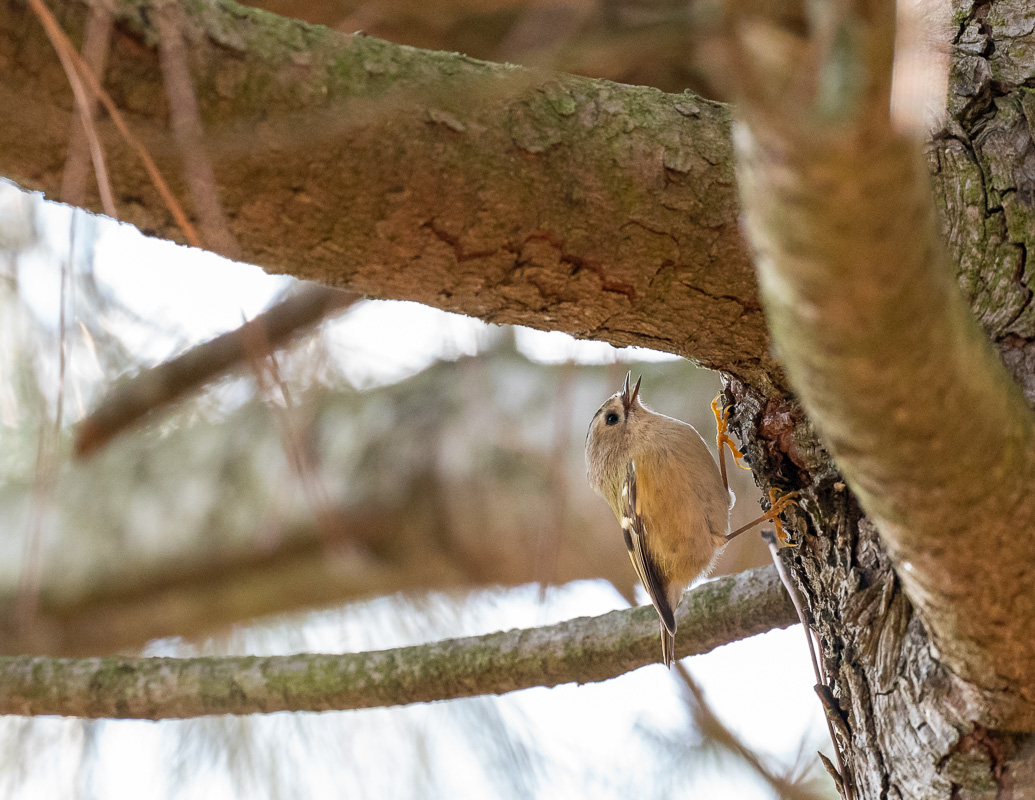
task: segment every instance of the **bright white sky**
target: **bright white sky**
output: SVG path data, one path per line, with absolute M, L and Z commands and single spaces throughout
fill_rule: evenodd
M 105 222 L 96 249 L 95 273 L 139 314 L 180 335 L 141 337 L 140 361 L 157 363 L 187 343 L 206 339 L 261 311 L 288 282 L 258 269 L 145 237 L 129 226 Z M 656 665 L 599 685 L 530 690 L 500 700 L 501 717 L 517 730 L 526 728 L 539 747 L 569 766 L 550 775 L 543 798 L 579 797 L 595 781 L 578 764 L 606 764 L 605 775 L 624 771 L 628 786 L 634 787 L 640 737 L 629 737 L 637 725 L 674 733 L 685 728 L 685 711 L 667 672 Z M 182 744 L 195 728 L 186 723 L 105 722 L 84 728 L 65 720 L 40 722 L 45 745 L 36 751 L 48 767 L 31 769 L 22 796 L 64 797 L 81 791 L 84 779 L 98 798 L 164 797 L 231 798 L 240 792 L 218 765 L 170 775 L 170 741 Z M 752 746 L 786 764 L 793 763 L 804 738 L 808 755 L 820 746 L 829 753 L 803 635 L 797 626 L 732 645 L 688 661 L 718 715 Z M 475 352 L 487 335 L 485 323 L 411 303 L 368 302 L 334 325 L 331 340 L 348 351 L 349 377 L 359 387 L 400 380 L 442 357 Z M 544 608 L 535 591 L 522 589 L 466 605 L 456 635 L 538 624 L 622 607 L 625 601 L 608 585 L 585 581 L 552 591 Z M 390 603 L 364 605 L 364 614 L 329 612 L 309 616 L 304 626 L 304 648 L 326 652 L 409 644 L 391 625 L 375 625 L 370 615 L 398 613 Z M 58 265 L 67 251 L 69 209 L 48 204 L 42 218 L 53 253 L 20 261 L 20 292 L 39 318 L 57 323 Z M 334 734 L 344 724 L 371 730 L 359 743 L 371 765 L 384 764 L 392 727 L 416 720 L 435 726 L 450 703 L 393 711 L 304 716 L 309 737 Z M 576 341 L 563 334 L 520 330 L 517 343 L 530 358 L 551 362 L 573 359 L 581 363 L 672 358 L 648 351 L 623 352 L 601 343 Z M 772 795 L 738 770 L 704 759 L 673 795 L 700 798 L 764 798 Z M 312 796 L 350 794 L 337 776 L 332 783 L 311 785 Z M 484 789 L 473 776 L 468 783 L 457 777 L 456 796 L 478 796 Z M 88 735 L 89 772 L 71 755 Z M 155 643 L 151 654 L 180 653 L 178 643 Z M 322 750 L 303 747 L 291 757 L 312 761 Z M 0 218 L 9 199 L 7 186 L 0 186 Z M 370 797 L 370 783 L 357 780 L 355 791 Z M 261 647 L 252 642 L 249 651 L 272 649 L 266 639 Z M 624 796 L 617 788 L 594 796 Z M 256 723 L 255 729 L 271 731 L 268 720 Z M 283 642 L 283 650 L 300 649 L 295 642 Z M 276 749 L 283 756 L 297 741 Z

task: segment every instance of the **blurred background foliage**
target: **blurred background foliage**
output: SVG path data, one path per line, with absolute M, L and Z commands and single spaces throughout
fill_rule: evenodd
M 582 451 L 587 420 L 630 368 L 644 372 L 644 396 L 655 408 L 692 421 L 712 439 L 711 401 L 719 379 L 686 362 L 591 345 L 533 332 L 496 328 L 434 312 L 434 324 L 413 304 L 360 303 L 278 358 L 283 385 L 273 392 L 246 372 L 226 378 L 80 462 L 70 459 L 72 427 L 111 385 L 191 344 L 192 331 L 207 331 L 196 304 L 176 318 L 178 299 L 170 287 L 196 254 L 165 244 L 163 256 L 139 261 L 139 234 L 3 186 L 0 231 L 4 242 L 1 357 L 4 380 L 0 486 L 4 651 L 75 655 L 129 652 L 163 655 L 365 650 L 551 622 L 644 601 L 609 510 L 585 483 Z M 768 796 L 749 771 L 696 734 L 677 684 L 658 666 L 598 686 L 570 687 L 409 708 L 328 714 L 152 723 L 6 719 L 0 724 L 1 778 L 12 796 L 109 797 L 141 791 L 155 797 L 314 797 L 353 791 L 376 797 L 494 796 L 706 796 L 734 790 Z M 781 631 L 721 650 L 701 680 L 710 694 L 734 699 L 715 706 L 754 743 L 795 769 L 806 771 L 801 741 L 823 742 L 798 631 Z M 284 280 L 224 262 L 222 277 L 207 266 L 207 291 L 232 307 L 241 288 L 256 309 L 284 294 Z M 764 564 L 768 556 L 758 537 L 745 536 L 723 554 L 719 573 Z M 735 470 L 738 521 L 758 513 L 749 474 Z M 134 281 L 149 282 L 164 311 L 133 309 Z M 762 661 L 794 673 L 774 687 L 757 666 Z M 289 435 L 301 442 L 304 468 L 290 458 Z M 791 733 L 787 741 L 766 738 L 774 727 Z M 67 311 L 61 334 L 61 282 Z
M 709 3 L 688 4 L 674 0 L 431 0 L 421 3 L 398 0 L 262 0 L 245 4 L 352 33 L 358 30 L 390 41 L 422 48 L 461 52 L 478 58 L 552 69 L 630 84 L 647 85 L 677 93 L 689 88 L 706 95 L 712 95 L 703 71 L 694 66 L 694 60 L 702 54 L 700 16 L 718 14 L 716 5 Z
M 548 622 L 643 601 L 612 515 L 586 484 L 582 452 L 586 425 L 599 403 L 618 388 L 627 368 L 643 373 L 644 397 L 657 410 L 692 422 L 711 444 L 715 427 L 708 404 L 720 387 L 718 377 L 683 361 L 461 319 L 406 304 L 360 302 L 277 358 L 281 382 L 271 386 L 246 371 L 223 379 L 82 461 L 71 461 L 71 429 L 105 392 L 127 377 L 253 315 L 293 288 L 289 280 L 141 237 L 129 228 L 50 204 L 3 184 L 0 200 L 0 652 L 75 655 L 132 652 L 159 655 L 362 650 Z M 388 710 L 153 723 L 5 719 L 0 722 L 0 783 L 4 796 L 93 797 L 415 797 L 767 797 L 770 790 L 694 732 L 681 690 L 664 669 L 652 667 L 607 683 Z M 683 6 L 666 2 L 446 0 L 415 4 L 393 0 L 277 0 L 262 5 L 272 11 L 400 42 L 677 90 L 702 84 L 687 65 Z M 799 630 L 772 633 L 691 661 L 718 713 L 780 770 L 815 779 L 813 750 L 824 742 Z M 756 535 L 741 537 L 724 552 L 717 574 L 768 563 L 764 545 Z M 759 513 L 751 474 L 731 469 L 737 496 L 734 527 Z
M 136 432 L 118 438 L 96 456 L 74 462 L 69 458 L 71 426 L 104 390 L 135 371 L 142 348 L 180 347 L 190 332 L 161 323 L 152 328 L 119 297 L 118 287 L 99 279 L 90 257 L 46 264 L 47 243 L 35 241 L 8 262 L 5 373 L 18 377 L 8 384 L 1 517 L 4 531 L 35 530 L 28 548 L 15 536 L 6 541 L 0 589 L 14 608 L 28 553 L 39 552 L 38 605 L 32 625 L 20 631 L 10 620 L 0 651 L 73 655 L 112 652 L 166 635 L 199 636 L 260 616 L 391 593 L 605 579 L 631 600 L 636 582 L 608 508 L 585 486 L 583 454 L 584 429 L 595 408 L 620 385 L 627 364 L 539 364 L 519 349 L 514 331 L 472 322 L 471 354 L 436 360 L 401 380 L 363 367 L 362 350 L 377 333 L 363 330 L 364 304 L 278 360 L 284 386 L 265 392 L 249 374 L 228 377 Z M 707 437 L 715 427 L 708 404 L 718 389 L 717 378 L 680 360 L 644 364 L 644 395 L 656 408 L 694 422 Z M 64 335 L 25 300 L 47 271 L 66 274 L 66 300 L 72 300 Z M 768 555 L 756 537 L 746 537 L 725 553 L 719 573 L 765 564 Z M 731 470 L 740 496 L 738 521 L 757 515 L 749 474 Z M 57 353 L 66 352 L 62 424 L 56 433 Z M 392 321 L 403 342 L 408 338 L 405 315 Z

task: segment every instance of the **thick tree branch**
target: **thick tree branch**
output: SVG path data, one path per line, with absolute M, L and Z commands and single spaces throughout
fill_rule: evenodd
M 218 190 L 246 259 L 272 272 L 285 272 L 378 297 L 409 299 L 498 322 L 511 322 L 682 354 L 766 390 L 782 380 L 774 365 L 746 251 L 739 236 L 727 108 L 698 98 L 565 76 L 546 76 L 450 54 L 418 51 L 266 14 L 225 1 L 190 6 L 186 33 L 198 100 L 215 162 Z M 997 107 L 1011 112 L 983 122 L 976 141 L 962 131 L 939 139 L 930 151 L 944 223 L 968 296 L 993 339 L 1005 338 L 1006 358 L 1035 399 L 1035 372 L 1024 337 L 1035 337 L 1035 309 L 1020 258 L 1032 247 L 1026 185 L 1013 186 L 1009 177 L 1027 174 L 1004 143 L 1017 141 L 1024 96 L 1004 98 L 997 84 Z M 55 196 L 72 116 L 67 81 L 51 56 L 38 22 L 19 0 L 0 1 L 0 52 L 6 59 L 0 100 L 0 174 Z M 157 47 L 144 0 L 118 5 L 107 86 L 182 198 L 186 195 L 168 122 Z M 181 238 L 150 180 L 109 122 L 101 120 L 98 128 L 105 144 L 120 216 L 153 235 Z M 81 0 L 56 0 L 51 5 L 78 42 L 89 6 Z M 968 50 L 958 74 L 984 76 L 984 83 L 961 87 L 962 97 L 988 98 L 988 68 Z
M 952 671 L 983 689 L 1008 694 L 995 713 L 1030 725 L 1035 692 L 1035 540 L 1035 503 L 1029 478 L 1035 473 L 1035 424 L 1029 408 L 962 300 L 940 245 L 927 175 L 917 145 L 894 130 L 888 111 L 894 3 L 883 2 L 850 11 L 837 23 L 860 34 L 855 48 L 833 49 L 817 61 L 821 70 L 848 70 L 867 92 L 796 104 L 800 96 L 767 94 L 768 87 L 744 87 L 737 137 L 742 197 L 771 327 L 789 377 L 871 520 L 877 524 L 910 599 L 920 610 L 942 660 Z
M 207 127 L 221 201 L 246 259 L 272 272 L 285 272 L 374 296 L 410 299 L 499 322 L 516 323 L 683 354 L 765 386 L 775 374 L 749 264 L 739 235 L 726 108 L 699 98 L 479 62 L 456 54 L 425 52 L 308 25 L 224 2 L 192 7 L 187 35 L 200 111 Z M 60 182 L 60 161 L 71 122 L 63 76 L 41 54 L 44 43 L 38 24 L 19 0 L 0 1 L 0 50 L 11 60 L 0 94 L 0 174 L 53 195 Z M 155 35 L 141 3 L 119 3 L 106 84 L 182 199 L 185 195 L 167 122 Z M 98 125 L 108 153 L 120 216 L 154 235 L 181 238 L 142 168 L 105 120 Z M 53 6 L 76 39 L 89 7 L 78 0 L 61 0 Z
M 207 715 L 340 710 L 396 705 L 514 691 L 522 688 L 603 681 L 658 660 L 656 613 L 649 607 L 640 607 L 534 629 L 516 630 L 385 651 L 339 655 L 305 654 L 273 657 L 52 659 L 37 657 L 0 658 L 0 713 L 28 715 L 52 714 L 99 718 L 183 718 Z M 774 569 L 768 567 L 707 583 L 688 593 L 679 609 L 678 657 L 692 655 L 778 627 L 788 627 L 798 619 Z

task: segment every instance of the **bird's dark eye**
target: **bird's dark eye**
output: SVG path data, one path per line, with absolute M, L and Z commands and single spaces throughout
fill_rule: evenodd
M 619 420 L 619 415 L 613 411 L 608 413 L 605 417 L 605 421 L 606 425 L 611 426 L 615 425 Z

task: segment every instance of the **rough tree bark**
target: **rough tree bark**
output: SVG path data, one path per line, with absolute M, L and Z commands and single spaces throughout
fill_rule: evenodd
M 454 54 L 422 52 L 364 37 L 349 36 L 231 4 L 200 4 L 188 23 L 194 74 L 222 200 L 245 259 L 267 269 L 353 288 L 369 296 L 411 299 L 493 321 L 566 331 L 619 344 L 652 344 L 765 385 L 775 373 L 749 263 L 739 238 L 727 108 L 697 98 L 488 64 Z M 0 89 L 0 172 L 26 187 L 56 193 L 70 124 L 70 94 L 43 31 L 25 6 L 13 0 L 2 5 L 0 49 L 11 67 Z M 154 31 L 147 24 L 146 3 L 119 5 L 105 85 L 181 197 L 185 196 L 170 135 Z M 181 240 L 150 181 L 109 124 L 101 123 L 117 204 L 124 219 L 155 235 Z M 77 41 L 88 6 L 72 2 L 51 5 Z M 691 330 L 681 319 L 700 321 Z
M 739 239 L 727 109 L 698 99 L 571 78 L 554 78 L 342 36 L 224 4 L 196 8 L 192 18 L 193 66 L 218 163 L 217 177 L 234 229 L 249 261 L 379 296 L 408 298 L 490 319 L 564 330 L 621 344 L 637 343 L 686 355 L 731 374 L 737 422 L 763 483 L 808 490 L 798 522 L 805 542 L 791 558 L 807 595 L 841 713 L 842 742 L 858 797 L 1007 797 L 1035 781 L 1031 715 L 1016 712 L 1010 675 L 989 696 L 990 675 L 953 673 L 902 588 L 882 540 L 816 441 L 773 361 L 744 246 Z M 1035 317 L 1025 256 L 1035 232 L 1034 106 L 1027 86 L 1035 77 L 1032 16 L 1020 0 L 957 7 L 950 121 L 927 150 L 942 223 L 967 301 L 1030 401 L 1035 395 Z M 0 172 L 32 188 L 56 191 L 70 116 L 67 89 L 35 23 L 20 3 L 0 3 L 0 47 L 8 76 L 0 90 L 4 119 Z M 107 85 L 155 151 L 169 151 L 155 47 L 141 6 L 126 3 L 115 9 L 119 27 Z M 176 236 L 146 180 L 108 130 L 103 132 L 114 162 L 117 201 L 130 220 L 159 235 Z M 86 6 L 69 0 L 56 5 L 70 30 L 81 31 Z M 1032 565 L 1021 560 L 1007 574 L 1015 587 L 1030 586 Z M 967 475 L 967 486 L 996 491 L 988 475 Z M 973 556 L 991 567 L 1000 554 L 978 548 Z M 1001 483 L 1016 487 L 1017 475 L 1003 475 Z
M 895 3 L 873 2 L 839 7 L 825 41 L 822 22 L 811 20 L 788 61 L 768 54 L 764 73 L 743 48 L 730 59 L 739 119 L 735 127 L 741 195 L 770 327 L 790 379 L 855 494 L 851 495 L 823 457 L 797 459 L 793 484 L 807 486 L 802 520 L 813 532 L 796 558 L 846 723 L 844 739 L 852 780 L 860 796 L 1001 797 L 1030 789 L 1034 773 L 1035 607 L 1032 603 L 1035 509 L 1029 483 L 1035 468 L 1035 420 L 1020 388 L 1012 382 L 962 301 L 939 242 L 928 181 L 915 143 L 896 129 L 889 112 Z M 972 96 L 973 103 L 956 102 L 942 140 L 969 151 L 985 182 L 986 265 L 1007 253 L 1018 263 L 1010 281 L 964 283 L 981 312 L 981 293 L 1019 291 L 1018 303 L 1002 321 L 1009 326 L 1032 314 L 1025 257 L 1031 235 L 1031 127 L 1010 119 L 1008 74 L 1017 79 L 1016 63 L 997 60 L 989 41 L 999 32 L 1004 51 L 1032 30 L 993 15 L 1020 11 L 998 5 L 960 9 L 958 38 L 978 35 L 986 62 L 970 63 L 981 83 L 953 87 Z M 763 400 L 744 388 L 745 405 L 760 410 Z M 1013 132 L 1009 146 L 993 132 L 1006 124 Z M 995 184 L 1004 166 L 1011 178 Z M 1026 103 L 1023 88 L 1012 101 Z

